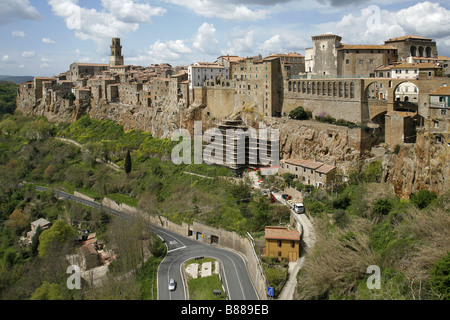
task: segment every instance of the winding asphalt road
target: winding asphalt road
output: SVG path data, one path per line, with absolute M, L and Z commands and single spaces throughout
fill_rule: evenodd
M 223 284 L 229 300 L 259 300 L 258 296 L 252 283 L 243 257 L 233 251 L 205 244 L 182 236 L 163 228 L 155 225 L 150 225 L 151 229 L 164 240 L 167 246 L 168 252 L 166 257 L 160 265 L 158 272 L 158 300 L 187 300 L 186 287 L 182 279 L 181 270 L 183 263 L 191 259 L 199 257 L 210 257 L 221 261 L 223 268 Z M 101 209 L 121 219 L 128 220 L 133 218 L 123 212 L 106 207 L 99 203 L 91 201 L 60 191 L 38 186 L 35 190 L 42 191 L 53 191 L 56 196 L 61 199 L 73 201 L 94 208 Z M 168 291 L 168 283 L 170 278 L 176 279 L 177 285 L 176 291 Z
M 186 287 L 182 279 L 181 270 L 183 263 L 191 259 L 198 257 L 210 257 L 221 261 L 223 268 L 223 285 L 229 300 L 259 300 L 258 296 L 252 283 L 244 260 L 240 255 L 230 250 L 219 248 L 216 246 L 206 245 L 202 243 L 179 235 L 156 226 L 151 226 L 154 232 L 164 239 L 168 247 L 168 253 L 165 259 L 160 265 L 158 275 L 158 294 L 159 300 L 187 300 Z M 171 292 L 168 289 L 168 283 L 170 278 L 175 279 L 177 286 L 176 290 Z M 215 288 L 221 291 L 222 288 Z

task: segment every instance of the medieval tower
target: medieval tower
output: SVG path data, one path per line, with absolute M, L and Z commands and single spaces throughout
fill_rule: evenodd
M 120 43 L 120 38 L 113 38 L 112 41 L 111 49 L 110 62 L 110 66 L 112 67 L 122 65 L 124 65 L 124 58 L 122 55 L 122 47 Z

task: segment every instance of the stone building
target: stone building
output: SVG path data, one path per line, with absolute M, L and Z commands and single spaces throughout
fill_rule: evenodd
M 195 87 L 203 87 L 205 81 L 214 79 L 213 78 L 217 75 L 223 76 L 225 79 L 229 79 L 229 69 L 223 66 L 216 63 L 198 62 L 188 67 L 188 75 L 189 87 L 191 91 Z
M 123 66 L 124 64 L 124 58 L 122 54 L 122 47 L 120 43 L 120 38 L 113 38 L 112 40 L 111 51 L 109 67 Z
M 313 44 L 313 48 L 309 48 L 305 50 L 305 66 L 306 72 L 317 77 L 319 76 L 331 78 L 337 78 L 341 77 L 346 78 L 366 78 L 375 76 L 374 70 L 379 67 L 384 66 L 397 61 L 397 48 L 389 45 L 351 45 L 341 43 L 342 37 L 331 34 L 312 36 Z
M 338 76 L 350 78 L 358 77 L 367 78 L 375 76 L 374 70 L 378 67 L 388 65 L 396 61 L 397 59 L 397 50 L 394 46 L 380 45 L 356 45 L 342 44 L 338 47 L 337 66 L 338 70 L 337 71 Z
M 338 49 L 341 45 L 342 37 L 332 34 L 316 35 L 312 37 L 314 47 L 305 49 L 305 64 L 306 72 L 316 75 L 322 75 L 334 78 L 338 77 Z
M 275 57 L 280 58 L 281 63 L 282 67 L 283 77 L 285 79 L 297 78 L 300 74 L 305 72 L 305 57 L 298 53 L 293 52 L 289 52 L 285 54 L 271 54 L 270 57 Z
M 435 136 L 434 138 L 437 143 L 450 143 L 449 137 L 450 131 L 450 87 L 444 86 L 432 91 L 429 95 L 429 112 L 426 118 L 424 126 L 426 128 Z
M 291 262 L 294 262 L 298 260 L 300 256 L 300 248 L 301 234 L 299 230 L 291 231 L 284 227 L 280 227 L 270 226 L 265 228 L 265 256 L 268 257 L 276 258 L 280 261 L 284 258 Z
M 336 171 L 336 167 L 319 162 L 307 160 L 291 159 L 282 160 L 280 164 L 280 174 L 290 173 L 294 175 L 300 181 L 305 184 L 313 186 L 317 188 L 323 189 L 327 188 L 331 186 L 335 179 Z
M 436 42 L 429 38 L 412 35 L 406 35 L 404 36 L 390 39 L 384 42 L 385 44 L 397 48 L 398 61 L 405 61 L 409 57 L 425 57 L 429 58 L 438 57 L 438 52 Z

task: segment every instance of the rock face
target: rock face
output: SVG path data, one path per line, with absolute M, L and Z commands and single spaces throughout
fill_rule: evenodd
M 363 150 L 361 150 L 361 129 L 351 129 L 344 127 L 308 121 L 281 120 L 279 124 L 274 126 L 280 128 L 280 150 L 282 159 L 295 158 L 309 160 L 315 160 L 327 163 L 338 162 L 349 162 L 359 159 L 363 154 Z
M 383 177 L 384 181 L 390 181 L 397 196 L 403 198 L 408 198 L 413 194 L 423 189 L 427 189 L 434 192 L 439 195 L 450 189 L 450 160 L 449 149 L 447 145 L 440 143 L 435 143 L 434 140 L 430 139 L 430 135 L 424 132 L 418 132 L 416 144 L 403 145 L 397 154 L 389 154 L 385 155 L 383 163 Z

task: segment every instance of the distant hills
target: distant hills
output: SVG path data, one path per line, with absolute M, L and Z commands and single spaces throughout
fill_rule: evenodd
M 16 76 L 4 75 L 0 75 L 0 81 L 4 81 L 13 82 L 17 84 L 18 84 L 29 81 L 34 79 L 34 76 Z

